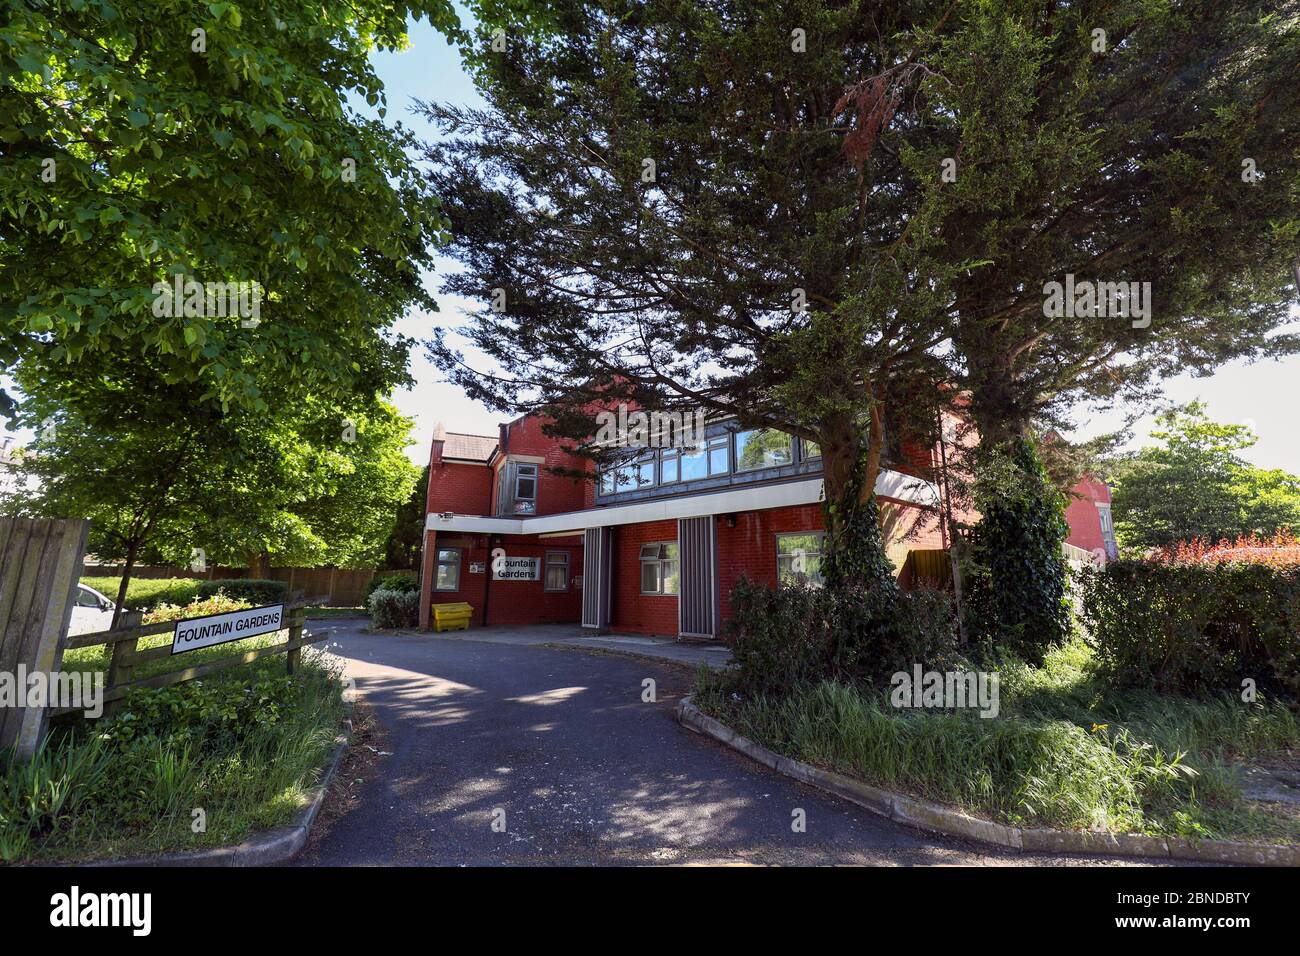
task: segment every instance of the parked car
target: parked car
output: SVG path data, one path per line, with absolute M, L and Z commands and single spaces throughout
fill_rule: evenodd
M 73 609 L 68 634 L 72 635 L 104 631 L 110 628 L 116 607 L 114 603 L 98 591 L 83 584 L 78 584 L 75 604 Z

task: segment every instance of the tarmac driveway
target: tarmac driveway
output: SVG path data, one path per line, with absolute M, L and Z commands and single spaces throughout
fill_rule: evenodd
M 452 640 L 431 635 L 373 635 L 363 632 L 364 622 L 321 621 L 313 628 L 333 631 L 328 648 L 345 659 L 347 672 L 384 729 L 359 766 L 346 764 L 299 865 L 429 865 L 685 863 L 968 865 L 1123 863 L 1117 860 L 1011 854 L 912 830 L 776 774 L 677 724 L 672 707 L 690 687 L 691 673 L 680 666 L 608 653 L 472 640 L 472 634 Z M 655 680 L 656 702 L 642 702 L 646 679 Z M 807 825 L 803 833 L 792 826 L 800 809 Z

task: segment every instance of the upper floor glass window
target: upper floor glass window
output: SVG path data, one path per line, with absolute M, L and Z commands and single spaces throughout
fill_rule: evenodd
M 535 514 L 538 482 L 538 468 L 537 464 L 517 463 L 514 484 L 514 513 L 521 514 Z
M 642 487 L 655 485 L 655 458 L 653 452 L 643 457 L 635 464 L 636 480 L 636 487 Z
M 736 471 L 744 471 L 790 464 L 793 460 L 793 441 L 792 436 L 774 429 L 759 429 L 736 433 L 735 437 L 736 447 Z
M 724 434 L 707 440 L 703 445 L 694 451 L 682 450 L 680 457 L 681 480 L 688 481 L 725 474 L 729 471 L 729 461 L 728 436 Z
M 662 484 L 668 484 L 678 481 L 680 477 L 680 464 L 679 453 L 677 449 L 663 449 L 660 465 L 661 475 L 660 479 Z

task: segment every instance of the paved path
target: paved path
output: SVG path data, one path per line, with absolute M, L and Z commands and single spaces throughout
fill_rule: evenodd
M 688 668 L 612 654 L 543 648 L 526 641 L 482 641 L 426 635 L 369 635 L 354 621 L 320 621 L 313 626 L 333 631 L 328 648 L 346 660 L 346 671 L 385 729 L 357 768 L 348 766 L 299 865 L 723 863 L 792 864 L 1004 864 L 1119 862 L 1002 853 L 907 828 L 784 778 L 676 724 L 672 708 L 691 683 Z M 642 702 L 643 680 L 656 681 L 657 703 Z M 791 828 L 796 809 L 806 816 L 806 833 Z

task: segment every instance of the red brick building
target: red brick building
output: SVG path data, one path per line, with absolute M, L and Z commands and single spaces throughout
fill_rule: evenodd
M 526 416 L 501 427 L 495 437 L 438 431 L 432 443 L 422 578 L 421 627 L 428 627 L 433 603 L 468 602 L 473 609 L 472 625 L 571 622 L 591 629 L 717 639 L 730 612 L 728 594 L 742 575 L 775 586 L 781 579 L 821 579 L 821 456 L 816 446 L 775 431 L 740 430 L 733 422 L 709 422 L 697 448 L 650 448 L 589 480 L 557 474 L 555 468 L 584 473 L 591 463 L 566 452 L 559 440 L 545 436 L 538 417 Z M 909 550 L 945 548 L 935 476 L 941 456 L 937 448 L 910 448 L 901 470 L 883 470 L 875 488 L 887 521 L 889 556 L 901 570 Z
M 1085 476 L 1072 489 L 1065 516 L 1071 530 L 1066 542 L 1099 557 L 1104 554 L 1106 560 L 1113 560 L 1119 556 L 1112 520 L 1110 491 L 1107 484 L 1090 476 Z

